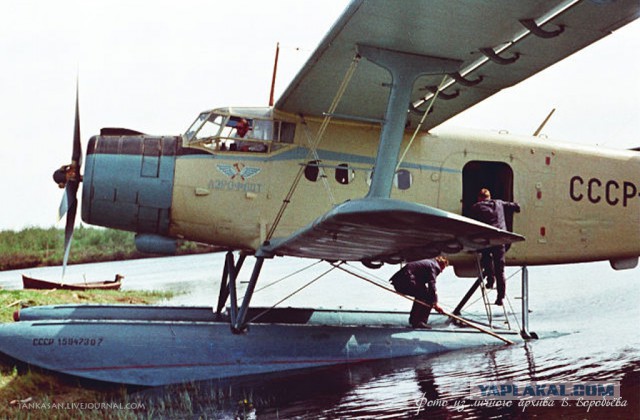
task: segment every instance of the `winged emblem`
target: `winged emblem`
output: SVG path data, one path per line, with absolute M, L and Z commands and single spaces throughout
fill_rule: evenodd
M 241 163 L 235 163 L 233 164 L 218 164 L 217 169 L 222 173 L 228 177 L 233 180 L 239 177 L 243 181 L 254 176 L 260 172 L 261 168 L 249 167 Z

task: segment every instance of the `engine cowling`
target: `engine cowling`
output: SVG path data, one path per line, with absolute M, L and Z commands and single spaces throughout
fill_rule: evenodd
M 90 139 L 86 155 L 82 199 L 82 220 L 90 224 L 141 233 L 167 235 L 169 230 L 176 154 L 181 140 L 179 136 L 150 136 L 129 130 L 121 132 L 104 132 Z

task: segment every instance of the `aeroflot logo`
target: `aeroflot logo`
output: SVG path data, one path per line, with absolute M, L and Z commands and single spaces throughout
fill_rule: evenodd
M 638 187 L 633 182 L 625 181 L 608 180 L 604 181 L 594 177 L 586 180 L 581 177 L 576 175 L 570 179 L 570 188 L 569 192 L 571 199 L 577 202 L 581 201 L 585 199 L 594 204 L 605 202 L 609 205 L 616 206 L 620 204 L 626 208 L 630 201 L 640 196 Z
M 232 180 L 243 181 L 256 175 L 262 170 L 259 168 L 245 166 L 244 164 L 240 163 L 234 163 L 233 165 L 229 164 L 218 164 L 217 169 L 222 173 L 227 176 Z

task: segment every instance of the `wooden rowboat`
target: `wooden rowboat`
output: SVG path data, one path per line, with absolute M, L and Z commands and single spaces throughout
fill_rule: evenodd
M 117 274 L 114 280 L 93 282 L 73 283 L 56 282 L 37 279 L 32 278 L 22 274 L 23 284 L 23 289 L 51 289 L 74 290 L 92 290 L 96 289 L 101 290 L 117 290 L 121 287 L 121 283 L 124 276 Z

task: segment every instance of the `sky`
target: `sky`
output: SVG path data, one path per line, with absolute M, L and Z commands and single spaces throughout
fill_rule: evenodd
M 0 164 L 0 195 L 5 200 L 0 211 L 0 230 L 19 229 L 30 226 L 63 226 L 64 221 L 56 224 L 57 210 L 62 194 L 50 178 L 54 169 L 70 162 L 76 83 L 78 77 L 82 139 L 84 144 L 103 127 L 125 127 L 151 134 L 178 134 L 184 132 L 200 111 L 223 106 L 267 106 L 276 44 L 281 46 L 275 97 L 281 93 L 347 5 L 345 0 L 302 1 L 298 0 L 181 1 L 170 2 L 118 0 L 106 1 L 72 0 L 4 1 L 0 18 Z M 496 95 L 443 124 L 531 135 L 553 107 L 557 111 L 542 133 L 554 139 L 615 148 L 639 147 L 640 141 L 640 22 L 635 22 L 523 82 Z

